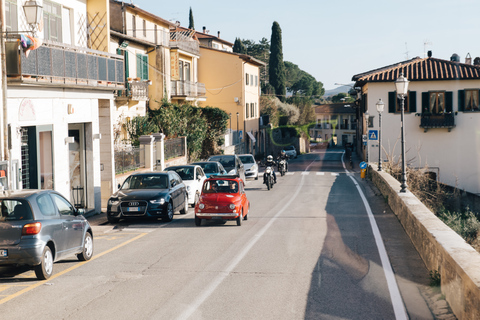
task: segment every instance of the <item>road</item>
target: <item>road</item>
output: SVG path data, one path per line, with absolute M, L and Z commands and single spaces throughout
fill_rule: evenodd
M 33 271 L 18 272 L 8 271 L 0 275 L 0 312 L 2 319 L 57 319 L 332 319 L 434 319 L 420 292 L 428 283 L 428 273 L 396 220 L 380 197 L 354 173 L 345 169 L 342 162 L 342 152 L 322 150 L 290 160 L 289 171 L 269 192 L 260 180 L 248 180 L 246 191 L 252 206 L 247 220 L 240 227 L 234 222 L 207 222 L 196 228 L 192 208 L 187 215 L 176 214 L 172 222 L 129 220 L 113 225 L 98 220 L 94 228 L 95 248 L 94 260 L 81 263 L 73 259 L 54 264 L 54 276 L 47 281 L 36 281 Z

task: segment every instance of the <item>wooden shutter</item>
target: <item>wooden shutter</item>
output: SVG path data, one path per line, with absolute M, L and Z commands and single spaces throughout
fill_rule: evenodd
M 445 100 L 446 112 L 452 112 L 453 110 L 453 92 L 447 91 L 445 94 Z
M 136 76 L 141 79 L 142 79 L 142 58 L 140 54 L 136 54 Z
M 396 93 L 395 91 L 393 92 L 388 92 L 388 112 L 391 113 L 395 113 L 396 111 Z
M 422 92 L 422 113 L 428 112 L 429 110 L 429 93 L 427 92 Z
M 149 77 L 148 72 L 148 65 L 149 67 L 148 61 L 148 57 L 147 55 L 143 55 L 142 60 L 143 64 L 141 65 L 143 66 L 142 73 L 142 80 L 148 80 Z
M 417 108 L 416 107 L 416 91 L 410 91 L 409 94 L 409 107 L 408 111 L 414 113 L 416 113 Z
M 465 103 L 465 90 L 458 90 L 458 111 L 464 111 Z

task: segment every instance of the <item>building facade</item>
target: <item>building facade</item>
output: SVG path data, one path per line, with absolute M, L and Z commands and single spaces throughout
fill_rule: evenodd
M 346 142 L 357 146 L 357 121 L 356 110 L 353 103 L 336 103 L 332 104 L 328 104 L 315 106 L 316 125 L 310 129 L 310 136 L 316 141 L 327 145 L 331 147 L 336 146 L 345 146 Z

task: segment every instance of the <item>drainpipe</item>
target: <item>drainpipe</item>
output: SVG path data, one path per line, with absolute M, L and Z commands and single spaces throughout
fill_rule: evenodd
M 7 154 L 8 156 L 8 130 L 7 107 L 7 82 L 5 44 L 5 37 L 4 37 L 6 30 L 4 23 L 5 19 L 5 0 L 1 0 L 0 5 L 1 5 L 0 10 L 1 19 L 0 24 L 0 49 L 1 69 L 2 85 L 1 89 L 2 93 L 2 115 L 3 119 L 0 132 L 2 139 L 0 139 L 1 161 L 9 160 Z M 7 186 L 4 186 L 4 188 L 11 189 L 10 168 L 10 163 L 8 163 L 7 168 Z

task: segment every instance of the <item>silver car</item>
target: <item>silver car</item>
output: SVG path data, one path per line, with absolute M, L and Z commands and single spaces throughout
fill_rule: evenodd
M 91 259 L 93 255 L 93 233 L 90 225 L 83 215 L 83 209 L 77 209 L 58 192 L 51 190 L 25 190 L 12 192 L 4 191 L 0 196 L 0 266 L 27 266 L 33 268 L 38 279 L 43 280 L 48 279 L 53 273 L 53 262 L 74 255 L 81 261 L 85 261 Z
M 244 165 L 246 178 L 253 178 L 258 181 L 258 166 L 253 155 L 251 154 L 239 154 L 238 156 Z

